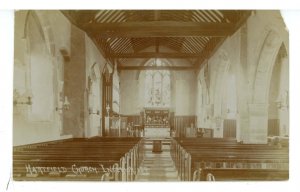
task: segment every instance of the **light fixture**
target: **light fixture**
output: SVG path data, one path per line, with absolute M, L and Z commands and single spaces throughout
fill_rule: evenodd
M 215 116 L 215 120 L 218 122 L 222 120 L 223 119 L 219 116 L 217 116 L 216 118 Z
M 97 109 L 94 113 L 94 110 L 91 108 L 89 108 L 89 114 L 95 114 L 100 115 L 100 111 L 98 110 Z
M 32 105 L 31 97 L 28 96 L 27 99 L 27 101 L 20 101 L 14 100 L 13 103 L 15 105 Z
M 281 93 L 279 97 L 275 102 L 278 109 L 283 109 L 288 108 L 288 102 L 289 104 L 288 100 L 289 98 L 288 94 L 289 94 L 287 90 L 285 90 L 282 94 Z
M 14 91 L 13 105 L 32 105 L 32 96 L 30 91 L 26 91 L 26 93 L 25 93 L 21 96 L 17 90 L 15 88 Z
M 289 106 L 285 103 L 279 100 L 275 101 L 275 102 L 278 109 L 283 109 L 288 107 Z
M 69 110 L 70 106 L 70 104 L 68 100 L 67 96 L 65 96 L 62 106 L 56 107 L 56 111 L 62 110 L 61 111 L 65 110 Z
M 280 101 L 276 101 L 276 105 L 278 109 L 281 109 L 282 107 L 282 102 Z

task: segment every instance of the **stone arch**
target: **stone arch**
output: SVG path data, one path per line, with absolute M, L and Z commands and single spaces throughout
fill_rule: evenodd
M 255 103 L 268 103 L 268 99 L 270 84 L 272 73 L 273 68 L 279 50 L 283 42 L 282 38 L 280 36 L 276 31 L 272 30 L 270 30 L 266 36 L 263 43 L 259 56 L 255 78 L 253 92 L 252 102 Z
M 277 56 L 281 46 L 284 42 L 282 34 L 275 29 L 270 29 L 263 40 L 261 48 L 259 52 L 259 56 L 257 61 L 257 65 L 256 72 L 254 76 L 252 95 L 250 95 L 250 101 L 248 104 L 249 126 L 248 130 L 243 131 L 243 139 L 244 143 L 267 143 L 268 127 L 268 116 L 269 96 L 271 79 L 273 70 Z

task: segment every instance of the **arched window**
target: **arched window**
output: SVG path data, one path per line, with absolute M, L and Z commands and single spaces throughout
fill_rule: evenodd
M 115 68 L 113 74 L 113 98 L 112 109 L 114 112 L 119 114 L 120 112 L 120 86 L 119 88 L 120 82 L 119 77 L 117 69 L 117 65 L 115 65 Z
M 53 72 L 52 57 L 48 49 L 42 27 L 36 15 L 31 11 L 28 17 L 26 33 L 28 37 L 29 45 L 30 78 L 30 87 L 32 95 L 31 118 L 38 121 L 47 121 L 52 119 L 54 102 L 54 96 L 53 89 L 54 91 L 53 78 Z
M 145 97 L 144 104 L 145 102 L 145 107 L 170 107 L 170 71 L 166 70 L 148 70 L 147 72 L 146 70 L 145 85 Z M 153 61 L 150 65 L 155 65 L 159 66 L 164 65 L 163 61 L 158 60 Z

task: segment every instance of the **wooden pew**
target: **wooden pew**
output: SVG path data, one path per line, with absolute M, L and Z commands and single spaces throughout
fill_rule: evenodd
M 38 162 L 40 163 L 40 159 L 38 159 Z M 71 158 L 73 161 L 74 157 Z M 102 155 L 102 159 L 103 159 L 103 155 Z M 91 158 L 91 156 L 89 158 Z M 73 163 L 74 161 L 72 162 Z M 54 161 L 52 160 L 52 161 Z M 31 157 L 32 157 L 32 156 Z M 49 157 L 48 157 L 49 158 Z M 67 159 L 68 159 L 68 158 Z M 111 159 L 111 158 L 110 159 Z M 111 161 L 111 160 L 110 160 Z M 52 162 L 53 163 L 53 162 Z
M 245 180 L 258 181 L 274 181 L 278 180 L 288 179 L 289 177 L 288 171 L 284 170 L 276 169 L 245 169 L 237 168 L 233 169 L 213 168 L 207 168 L 203 169 L 200 175 L 200 181 L 206 181 L 208 180 L 207 175 L 210 174 L 214 175 L 215 181 L 241 181 Z
M 205 180 L 207 174 L 211 174 L 215 176 L 216 180 L 253 180 L 255 176 L 257 180 L 284 180 L 288 179 L 288 148 L 279 149 L 276 147 L 265 145 L 261 145 L 239 144 L 231 140 L 223 139 L 189 139 L 183 139 L 175 138 L 172 142 L 171 149 L 172 157 L 175 162 L 179 175 L 182 180 L 193 180 L 196 174 L 198 180 Z
M 13 162 L 14 179 L 17 180 L 101 180 L 133 180 L 137 170 L 137 168 L 141 162 L 143 157 L 143 147 L 141 138 L 104 138 L 97 137 L 89 139 L 72 139 L 63 141 L 53 142 L 24 146 L 14 147 Z

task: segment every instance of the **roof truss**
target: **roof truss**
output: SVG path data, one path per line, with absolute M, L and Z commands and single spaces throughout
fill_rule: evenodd
M 100 51 L 108 60 L 113 62 L 117 60 L 121 64 L 131 59 L 138 58 L 161 58 L 186 59 L 193 62 L 195 67 L 199 67 L 204 60 L 209 58 L 213 54 L 215 50 L 226 38 L 234 33 L 245 21 L 251 13 L 251 10 L 151 10 L 65 10 L 61 12 L 68 17 L 70 21 L 85 31 L 94 41 Z M 173 50 L 169 52 L 161 52 L 162 45 L 163 46 Z M 144 52 L 148 47 L 153 47 L 152 52 Z

